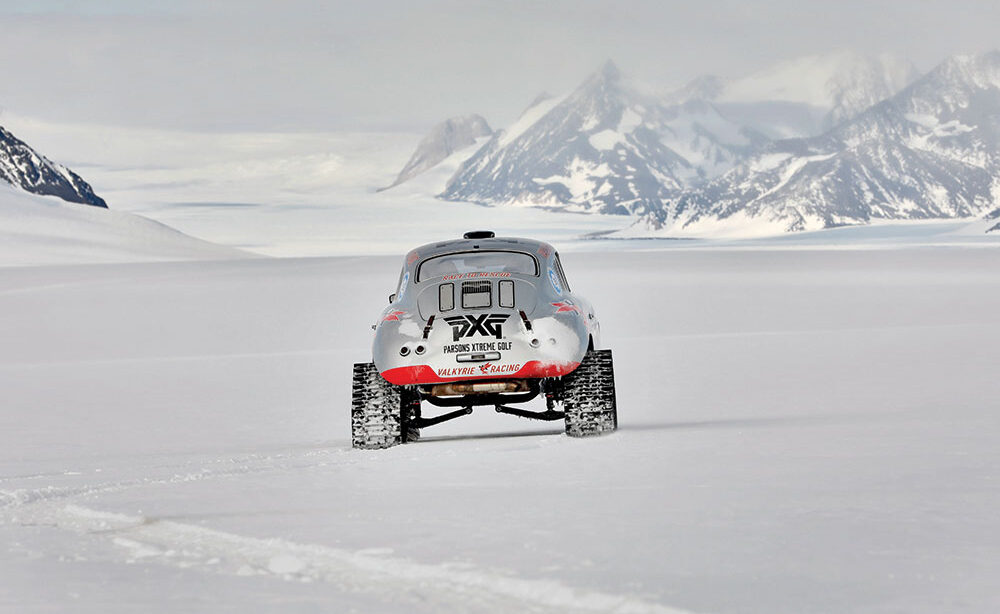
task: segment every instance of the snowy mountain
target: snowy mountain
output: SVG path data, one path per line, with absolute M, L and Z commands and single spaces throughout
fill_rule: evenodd
M 779 63 L 769 68 L 728 83 L 714 100 L 723 105 L 732 113 L 737 114 L 741 108 L 758 107 L 767 103 L 785 103 L 785 108 L 795 104 L 819 112 L 819 130 L 796 136 L 811 136 L 852 118 L 879 102 L 893 96 L 918 78 L 921 74 L 910 61 L 890 55 L 868 56 L 849 51 L 841 51 L 829 54 L 808 56 Z
M 658 215 L 663 202 L 728 172 L 751 155 L 762 150 L 771 138 L 813 136 L 894 94 L 914 79 L 917 70 L 908 62 L 887 56 L 873 58 L 845 52 L 797 59 L 730 83 L 713 76 L 703 76 L 668 94 L 648 94 L 625 82 L 611 61 L 570 94 L 561 98 L 539 97 L 509 129 L 499 132 L 460 167 L 439 196 L 446 200 L 513 205 L 540 205 L 587 212 Z
M 710 101 L 727 117 L 737 123 L 748 126 L 774 139 L 815 136 L 844 121 L 851 119 L 875 104 L 897 93 L 919 77 L 920 73 L 910 61 L 890 55 L 868 56 L 848 51 L 841 51 L 829 54 L 808 56 L 786 61 L 744 77 L 729 81 L 713 75 L 700 76 L 682 87 L 664 95 L 665 99 L 678 103 L 693 101 Z
M 75 173 L 63 166 L 53 163 L 2 127 L 0 127 L 0 179 L 18 188 L 34 194 L 55 196 L 69 202 L 107 208 L 105 201 L 96 195 L 90 185 Z
M 697 100 L 704 101 L 715 101 L 726 90 L 726 81 L 720 77 L 713 75 L 703 75 L 692 80 L 680 88 L 670 91 L 663 95 L 664 102 L 675 105 Z
M 431 131 L 418 145 L 416 150 L 391 185 L 381 189 L 388 189 L 400 184 L 435 166 L 456 152 L 474 145 L 478 138 L 490 136 L 493 132 L 485 119 L 478 114 L 451 118 L 435 126 Z
M 644 216 L 634 229 L 659 230 L 673 234 L 763 234 L 866 223 L 874 219 L 904 220 L 979 216 L 997 206 L 1000 190 L 1000 51 L 983 55 L 949 59 L 903 91 L 820 136 L 775 142 L 725 175 L 705 185 L 665 201 L 663 207 Z
M 460 167 L 440 195 L 442 199 L 496 204 L 553 206 L 572 210 L 620 214 L 641 213 L 657 209 L 663 200 L 685 187 L 730 169 L 734 163 L 767 141 L 764 136 L 728 120 L 709 102 L 689 101 L 679 104 L 665 104 L 626 85 L 614 64 L 609 62 L 565 98 L 539 98 L 510 128 L 499 132 Z

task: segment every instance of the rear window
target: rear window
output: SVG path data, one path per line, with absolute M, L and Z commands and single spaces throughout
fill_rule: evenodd
M 520 274 L 538 275 L 537 263 L 534 257 L 526 253 L 505 251 L 477 251 L 448 254 L 427 259 L 418 266 L 417 281 L 453 275 L 469 276 L 474 277 L 478 274 Z

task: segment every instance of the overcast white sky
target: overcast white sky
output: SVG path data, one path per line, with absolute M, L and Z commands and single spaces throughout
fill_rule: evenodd
M 461 0 L 358 2 L 254 1 L 225 2 L 109 0 L 81 1 L 0 1 L 0 53 L 4 59 L 0 91 L 0 111 L 47 120 L 213 130 L 421 129 L 450 115 L 479 112 L 497 126 L 504 126 L 540 91 L 566 91 L 610 57 L 629 75 L 659 85 L 679 84 L 704 72 L 737 77 L 782 59 L 846 48 L 869 53 L 891 52 L 911 59 L 924 70 L 950 54 L 1000 48 L 1000 3 L 980 0 L 828 0 L 818 3 L 799 0 L 691 2 L 631 1 L 480 2 Z

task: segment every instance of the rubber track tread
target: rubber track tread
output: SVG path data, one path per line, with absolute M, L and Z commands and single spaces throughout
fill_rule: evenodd
M 578 368 L 563 378 L 563 390 L 562 397 L 565 416 L 565 431 L 568 436 L 579 437 L 599 435 L 615 431 L 618 426 L 612 350 L 590 350 Z
M 391 447 L 402 443 L 401 414 L 401 388 L 393 385 L 381 377 L 373 363 L 355 363 L 353 370 L 351 418 L 352 422 L 352 447 L 363 449 L 378 449 Z

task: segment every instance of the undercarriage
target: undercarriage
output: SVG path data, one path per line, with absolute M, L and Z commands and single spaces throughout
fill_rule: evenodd
M 415 387 L 418 399 L 436 407 L 444 408 L 457 407 L 461 409 L 430 417 L 423 416 L 419 402 L 412 404 L 404 420 L 412 428 L 420 429 L 471 414 L 474 407 L 493 406 L 496 412 L 529 419 L 551 421 L 564 419 L 565 413 L 554 409 L 560 382 L 556 377 L 540 380 L 504 380 L 460 382 Z M 541 394 L 545 395 L 546 411 L 533 411 L 512 407 L 508 404 L 529 403 Z

